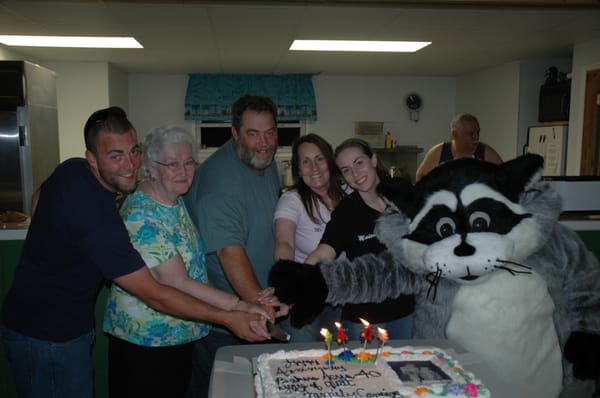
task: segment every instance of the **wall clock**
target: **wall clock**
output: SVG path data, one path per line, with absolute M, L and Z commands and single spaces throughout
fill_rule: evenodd
M 411 93 L 407 95 L 405 100 L 405 104 L 409 112 L 409 116 L 411 121 L 418 122 L 419 118 L 419 112 L 422 107 L 423 103 L 422 99 L 420 95 L 415 93 Z

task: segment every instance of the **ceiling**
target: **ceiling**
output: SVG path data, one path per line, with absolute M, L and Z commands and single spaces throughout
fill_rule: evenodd
M 427 2 L 387 1 L 241 1 L 234 2 L 109 0 L 33 1 L 20 0 L 0 1 L 0 34 L 91 35 L 133 36 L 143 45 L 144 49 L 68 49 L 21 47 L 10 48 L 38 61 L 95 61 L 110 62 L 125 72 L 136 73 L 255 73 L 278 74 L 288 73 L 382 75 L 453 76 L 516 60 L 540 57 L 567 57 L 571 55 L 573 45 L 600 37 L 600 0 L 576 1 L 511 1 L 508 8 L 499 1 L 447 1 Z M 293 39 L 404 40 L 433 41 L 431 45 L 414 54 L 310 52 L 292 52 L 288 50 Z

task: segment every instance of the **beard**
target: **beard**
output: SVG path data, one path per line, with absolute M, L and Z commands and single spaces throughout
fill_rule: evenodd
M 238 141 L 235 146 L 235 149 L 238 156 L 242 161 L 244 163 L 254 169 L 259 170 L 263 170 L 270 166 L 274 158 L 276 150 L 276 146 L 270 145 L 259 147 L 255 150 L 250 150 Z M 269 152 L 267 156 L 258 156 L 256 152 L 264 150 Z
M 137 184 L 134 178 L 131 183 L 119 180 L 113 176 L 105 174 L 101 168 L 99 168 L 98 173 L 105 183 L 113 189 L 114 191 L 119 192 L 126 194 L 132 193 L 136 189 Z

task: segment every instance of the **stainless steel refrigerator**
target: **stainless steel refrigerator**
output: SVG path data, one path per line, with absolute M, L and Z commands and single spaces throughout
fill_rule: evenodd
M 0 211 L 15 210 L 30 214 L 32 194 L 50 174 L 59 162 L 59 148 L 56 89 L 56 74 L 47 68 L 25 61 L 0 61 Z

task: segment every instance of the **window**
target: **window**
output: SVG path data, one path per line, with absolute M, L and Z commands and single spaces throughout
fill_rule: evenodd
M 199 148 L 214 148 L 219 147 L 229 140 L 231 136 L 231 123 L 205 122 L 198 121 L 195 125 L 197 143 Z M 278 135 L 278 147 L 291 147 L 294 139 L 305 133 L 306 126 L 306 122 L 294 121 L 295 122 L 278 123 L 277 131 Z

